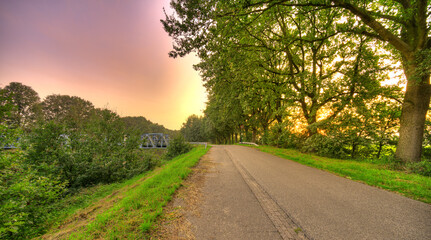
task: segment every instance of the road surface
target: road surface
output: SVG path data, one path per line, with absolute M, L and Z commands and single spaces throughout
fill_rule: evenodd
M 208 173 L 202 190 L 204 196 L 199 207 L 200 216 L 189 216 L 189 221 L 193 224 L 195 239 L 344 239 L 431 239 L 431 205 L 409 199 L 403 196 L 333 175 L 324 171 L 309 167 L 243 146 L 213 146 L 208 156 L 214 164 L 212 171 Z

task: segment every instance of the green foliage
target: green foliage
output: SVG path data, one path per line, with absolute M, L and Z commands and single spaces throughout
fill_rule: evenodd
M 17 239 L 22 239 L 39 233 L 41 229 L 34 227 L 43 223 L 46 219 L 46 214 L 54 209 L 50 206 L 63 194 L 66 185 L 54 176 L 46 175 L 42 174 L 37 170 L 40 166 L 26 162 L 25 154 L 20 150 L 14 150 L 4 151 L 0 151 L 0 238 Z M 17 130 L 12 130 L 0 124 L 1 128 L 0 135 L 6 137 L 13 137 L 6 142 L 16 145 L 16 141 L 15 134 L 9 132 Z
M 142 134 L 147 133 L 163 133 L 171 135 L 176 135 L 176 131 L 174 131 L 167 129 L 162 125 L 157 124 L 152 122 L 148 120 L 144 117 L 124 117 L 120 118 L 124 121 L 125 128 L 127 133 L 138 133 Z
M 389 153 L 383 152 L 384 146 L 396 143 L 400 146 L 396 154 L 405 161 L 420 158 L 421 131 L 412 130 L 424 127 L 423 120 L 431 94 L 425 90 L 430 88 L 430 55 L 428 9 L 427 1 L 412 2 L 388 1 L 308 1 L 304 0 L 282 1 L 223 1 L 209 0 L 204 3 L 190 0 L 170 1 L 175 13 L 162 20 L 164 28 L 175 41 L 171 57 L 183 56 L 195 51 L 202 61 L 194 67 L 201 72 L 209 96 L 205 116 L 210 121 L 208 128 L 212 141 L 226 143 L 235 135 L 240 134 L 247 136 L 252 133 L 252 141 L 277 143 L 268 131 L 275 122 L 282 123 L 292 117 L 298 125 L 305 125 L 304 138 L 319 134 L 323 135 L 306 140 L 305 148 L 325 154 L 342 154 L 353 158 L 359 155 L 374 154 L 378 157 Z M 402 65 L 409 87 L 405 91 L 405 100 L 398 96 L 392 99 L 399 103 L 410 102 L 418 107 L 411 110 L 404 104 L 404 114 L 400 116 L 400 104 L 387 103 L 388 94 L 400 92 L 399 88 L 386 89 L 384 81 L 389 80 L 389 72 Z M 322 141 L 322 146 L 330 148 L 338 139 L 343 143 L 334 145 L 334 149 L 321 150 L 318 141 Z M 399 138 L 393 131 L 398 125 L 401 129 Z M 367 146 L 377 146 L 377 150 L 373 149 L 367 153 Z M 340 119 L 345 119 L 347 123 L 342 122 L 339 128 Z
M 8 106 L 12 106 L 12 108 L 7 109 L 7 116 L 0 116 L 3 121 L 7 122 L 9 126 L 20 127 L 27 127 L 35 122 L 39 114 L 38 109 L 38 104 L 40 103 L 40 99 L 36 91 L 35 91 L 30 87 L 17 82 L 11 82 L 0 91 L 0 105 L 3 108 Z
M 3 89 L 0 89 L 0 120 L 1 122 L 5 122 L 11 117 L 14 106 L 12 103 L 11 98 L 10 96 L 7 96 L 7 91 Z
M 297 147 L 299 144 L 300 139 L 297 135 L 292 133 L 292 128 L 291 123 L 287 122 L 281 123 L 277 123 L 272 126 L 271 127 L 264 135 L 261 140 L 262 144 L 267 145 L 275 146 L 283 148 L 288 148 Z
M 46 121 L 53 121 L 64 124 L 68 127 L 73 128 L 79 128 L 93 113 L 95 109 L 92 103 L 88 101 L 81 98 L 75 96 L 61 95 L 48 95 L 41 104 L 44 117 Z
M 394 154 L 394 148 L 390 148 L 397 142 L 396 133 L 399 122 L 400 108 L 399 102 L 393 100 L 382 96 L 366 101 L 362 99 L 354 102 L 351 107 L 339 113 L 338 117 L 334 118 L 331 122 L 325 122 L 317 126 L 320 132 L 308 138 L 302 145 L 301 151 L 309 152 L 313 152 L 323 156 L 342 158 L 381 158 L 381 157 Z
M 345 142 L 341 141 L 337 138 L 325 136 L 320 134 L 315 134 L 305 140 L 301 147 L 301 151 L 315 153 L 322 156 L 326 156 L 333 157 L 337 156 L 340 158 L 347 158 L 347 151 L 345 148 Z
M 52 175 L 57 176 L 63 181 L 68 182 L 70 187 L 74 188 L 92 185 L 99 183 L 109 183 L 128 178 L 151 169 L 157 164 L 156 157 L 138 148 L 140 143 L 138 135 L 125 135 L 123 123 L 117 115 L 107 110 L 102 110 L 92 116 L 82 129 L 70 129 L 59 123 L 49 122 L 40 126 L 34 130 L 29 141 L 28 156 L 28 162 L 38 165 L 38 170 L 45 175 Z
M 419 174 L 425 176 L 431 177 L 431 160 L 425 160 L 418 162 L 408 163 L 407 166 L 408 170 L 414 173 Z
M 187 120 L 182 126 L 180 130 L 181 133 L 187 141 L 192 142 L 204 142 L 208 141 L 208 127 L 206 126 L 207 122 L 205 118 L 203 117 L 199 117 L 195 115 L 192 115 L 187 118 Z
M 424 139 L 424 143 L 425 149 L 424 147 L 423 152 L 424 158 L 429 159 L 431 159 L 431 109 L 429 109 L 427 115 L 425 124 Z
M 32 97 L 36 96 L 31 88 L 17 83 L 10 84 L 21 88 L 0 89 L 0 146 L 12 145 L 20 148 L 13 150 L 0 150 L 0 238 L 17 239 L 23 239 L 36 236 L 44 232 L 46 226 L 51 225 L 53 220 L 65 215 L 63 206 L 55 203 L 65 196 L 72 196 L 82 188 L 101 183 L 110 183 L 122 181 L 147 171 L 161 164 L 160 153 L 140 149 L 142 132 L 137 129 L 126 128 L 125 121 L 112 111 L 94 108 L 91 103 L 78 97 L 55 95 L 48 96 L 40 106 L 37 102 L 31 106 L 38 105 L 40 112 L 32 112 L 35 108 L 30 108 Z M 173 155 L 180 153 L 180 149 L 174 149 Z
M 163 212 L 163 208 L 172 197 L 176 190 L 180 187 L 182 182 L 190 173 L 192 168 L 209 149 L 209 148 L 198 147 L 193 149 L 189 153 L 175 157 L 165 165 L 151 173 L 151 177 L 145 179 L 146 175 L 140 176 L 133 180 L 134 187 L 127 189 L 123 198 L 119 198 L 110 209 L 99 214 L 87 225 L 78 229 L 74 229 L 68 237 L 72 239 L 145 239 L 149 238 L 148 232 L 151 228 L 157 219 Z
M 179 135 L 173 139 L 169 142 L 169 146 L 167 148 L 166 158 L 171 159 L 179 155 L 189 152 L 192 148 L 192 146 L 188 143 L 187 143 L 182 135 Z
M 68 134 L 64 125 L 51 122 L 41 124 L 34 129 L 29 137 L 26 148 L 27 152 L 26 162 L 36 166 L 39 173 L 46 176 L 52 175 L 57 176 L 61 176 L 62 180 L 66 182 L 66 178 L 62 176 L 63 169 L 66 169 L 69 161 L 71 152 L 70 145 L 70 141 Z

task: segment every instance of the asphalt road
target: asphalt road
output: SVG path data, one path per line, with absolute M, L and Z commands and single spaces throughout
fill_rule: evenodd
M 250 148 L 239 146 L 214 146 L 208 154 L 215 167 L 207 175 L 202 191 L 204 196 L 199 210 L 200 216 L 190 217 L 189 221 L 194 225 L 194 234 L 197 239 L 337 239 L 431 239 L 431 205 L 409 199 L 403 196 L 333 175 L 324 171 L 315 169 Z

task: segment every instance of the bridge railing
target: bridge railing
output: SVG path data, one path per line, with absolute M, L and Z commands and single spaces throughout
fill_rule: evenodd
M 141 135 L 141 139 L 143 142 L 140 146 L 140 148 L 146 149 L 153 148 L 166 148 L 169 144 L 169 135 L 161 133 L 149 133 Z
M 189 144 L 196 145 L 204 145 L 206 150 L 207 146 L 207 142 L 189 142 Z
M 238 142 L 241 144 L 245 144 L 249 145 L 260 146 L 258 144 L 251 142 Z

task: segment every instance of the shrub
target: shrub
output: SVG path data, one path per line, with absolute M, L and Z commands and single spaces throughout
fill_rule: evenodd
M 37 227 L 45 221 L 46 213 L 53 210 L 50 205 L 63 194 L 66 185 L 54 177 L 49 175 L 45 176 L 40 174 L 36 166 L 25 161 L 25 155 L 22 151 L 18 150 L 0 151 L 0 238 L 15 239 L 22 239 L 37 234 L 44 230 Z
M 54 176 L 59 177 L 63 181 L 70 180 L 66 177 L 69 173 L 70 166 L 73 162 L 70 155 L 71 151 L 69 134 L 64 126 L 60 124 L 52 122 L 48 122 L 37 126 L 29 136 L 27 150 L 26 163 L 35 166 L 40 175 L 47 176 Z
M 291 127 L 289 122 L 285 122 L 283 123 L 279 123 L 273 124 L 275 125 L 270 128 L 270 130 L 265 132 L 263 137 L 262 138 L 262 143 L 274 146 L 285 148 L 291 148 L 295 147 L 298 143 L 298 138 L 295 134 L 290 131 Z
M 301 150 L 305 152 L 312 152 L 322 156 L 342 158 L 347 158 L 347 152 L 345 148 L 345 143 L 336 138 L 322 135 L 318 134 L 314 134 L 314 135 L 306 139 L 303 143 Z
M 181 135 L 179 135 L 169 142 L 169 146 L 167 148 L 166 158 L 169 159 L 171 159 L 179 155 L 189 152 L 192 148 L 192 147 L 189 143 L 185 141 L 184 137 Z
M 28 162 L 38 166 L 37 170 L 44 176 L 52 175 L 57 177 L 63 181 L 69 183 L 68 188 L 78 188 L 93 185 L 99 183 L 109 183 L 126 179 L 151 169 L 157 164 L 157 156 L 150 154 L 139 148 L 139 136 L 132 135 L 126 136 L 124 129 L 124 124 L 117 115 L 109 111 L 102 111 L 84 124 L 82 124 L 83 128 L 77 129 L 66 128 L 61 123 L 50 122 L 42 124 L 35 129 L 31 135 L 29 142 L 28 153 Z
M 411 172 L 425 176 L 431 177 L 431 160 L 425 160 L 415 163 L 409 163 L 408 162 L 407 167 Z

